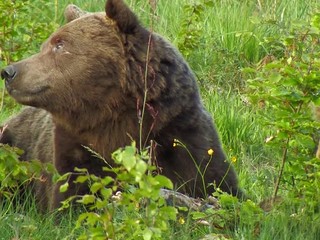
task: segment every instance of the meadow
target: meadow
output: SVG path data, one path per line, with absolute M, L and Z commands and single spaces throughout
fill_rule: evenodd
M 310 104 L 320 104 L 320 7 L 318 0 L 201 0 L 197 1 L 185 0 L 158 1 L 136 0 L 126 1 L 140 18 L 145 26 L 169 39 L 183 54 L 196 74 L 204 103 L 214 119 L 226 153 L 239 175 L 240 184 L 250 199 L 242 202 L 224 194 L 217 194 L 221 201 L 222 209 L 217 212 L 200 213 L 194 214 L 187 211 L 177 215 L 176 220 L 168 219 L 158 235 L 114 235 L 114 239 L 262 239 L 320 239 L 320 162 L 313 156 L 319 135 L 320 125 L 313 121 Z M 10 62 L 16 61 L 37 52 L 43 42 L 55 29 L 64 24 L 63 14 L 65 6 L 71 2 L 67 0 L 53 0 L 46 2 L 35 0 L 14 1 L 4 0 L 0 4 L 0 69 Z M 69 208 L 58 225 L 54 220 L 58 213 L 43 215 L 39 214 L 30 195 L 19 202 L 7 201 L 0 205 L 0 239 L 113 239 L 93 234 L 93 225 L 76 226 L 78 215 Z M 22 108 L 6 94 L 2 80 L 0 81 L 0 123 Z M 104 11 L 104 1 L 94 1 L 74 0 L 72 3 L 88 11 Z M 132 219 L 139 218 L 138 214 L 121 206 L 117 217 L 115 226 L 121 225 L 121 219 Z M 135 231 L 133 226 L 123 226 L 123 232 Z M 6 161 L 3 151 L 0 145 L 0 163 Z M 0 168 L 0 178 L 5 174 Z M 0 197 L 4 188 L 0 185 Z M 296 78 L 300 73 L 302 78 Z

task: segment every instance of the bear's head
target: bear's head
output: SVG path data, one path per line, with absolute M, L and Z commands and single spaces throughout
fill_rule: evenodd
M 8 66 L 2 70 L 1 75 L 5 80 L 6 87 L 10 95 L 22 104 L 42 108 L 61 118 L 68 115 L 76 121 L 86 116 L 98 119 L 94 114 L 98 113 L 105 118 L 113 119 L 130 108 L 130 112 L 137 111 L 137 103 L 141 103 L 147 94 L 147 102 L 155 108 L 170 111 L 176 98 L 179 102 L 169 115 L 176 116 L 183 107 L 191 107 L 188 98 L 193 99 L 198 98 L 197 88 L 194 77 L 187 64 L 175 48 L 160 36 L 149 31 L 140 24 L 136 16 L 125 4 L 122 0 L 107 0 L 105 12 L 97 13 L 84 12 L 72 4 L 66 8 L 65 15 L 67 23 L 51 35 L 42 45 L 40 52 L 26 59 Z M 103 122 L 107 119 L 99 119 Z M 70 122 L 70 118 L 65 120 Z
M 106 13 L 99 13 L 89 14 L 81 13 L 67 16 L 68 23 L 52 34 L 42 46 L 40 52 L 26 59 L 6 67 L 1 74 L 4 79 L 9 94 L 22 104 L 43 108 L 51 112 L 60 112 L 62 107 L 68 105 L 69 110 L 75 109 L 79 110 L 89 104 L 91 108 L 105 107 L 106 102 L 111 107 L 117 104 L 116 100 L 121 100 L 128 88 L 127 81 L 129 72 L 127 66 L 128 56 L 127 49 L 128 39 L 137 38 L 141 45 L 145 47 L 148 43 L 148 33 L 139 23 L 136 17 L 132 12 L 122 1 L 114 0 L 108 0 L 106 6 Z

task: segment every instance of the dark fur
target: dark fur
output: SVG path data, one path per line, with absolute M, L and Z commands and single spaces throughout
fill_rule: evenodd
M 112 165 L 111 152 L 130 143 L 132 139 L 139 140 L 139 122 L 146 85 L 147 87 L 147 106 L 143 123 L 143 143 L 156 142 L 156 161 L 161 173 L 169 177 L 178 189 L 193 196 L 204 197 L 204 187 L 211 193 L 214 189 L 209 184 L 215 182 L 223 190 L 235 195 L 239 191 L 235 172 L 226 159 L 211 117 L 203 107 L 194 75 L 180 53 L 168 42 L 158 35 L 150 32 L 140 25 L 136 17 L 121 0 L 108 0 L 106 4 L 106 15 L 101 13 L 91 14 L 80 14 L 78 20 L 71 14 L 69 18 L 70 22 L 51 35 L 38 54 L 12 65 L 17 73 L 14 79 L 6 79 L 6 86 L 9 93 L 20 103 L 31 106 L 24 109 L 19 115 L 8 121 L 8 127 L 4 139 L 26 151 L 25 159 L 37 158 L 45 162 L 53 162 L 60 174 L 73 170 L 75 166 L 88 169 L 92 173 L 101 175 L 103 162 L 94 158 L 83 146 L 87 146 L 100 154 Z M 50 207 L 57 208 L 62 200 L 78 191 L 85 192 L 85 187 L 77 190 L 70 180 L 71 188 L 66 194 L 60 193 L 56 185 L 51 193 L 50 186 L 45 186 Z M 174 138 L 184 143 L 193 156 L 194 162 L 183 147 L 173 147 Z M 196 169 L 194 160 L 203 172 L 206 167 L 204 186 Z M 215 151 L 211 160 L 207 152 L 211 147 Z M 146 84 L 144 76 L 147 70 Z M 149 59 L 146 58 L 149 50 Z

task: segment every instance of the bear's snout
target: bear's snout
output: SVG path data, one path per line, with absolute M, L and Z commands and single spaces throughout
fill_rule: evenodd
M 17 74 L 16 68 L 12 65 L 10 65 L 5 68 L 1 70 L 1 78 L 5 80 L 6 82 L 6 84 L 10 84 L 13 81 Z

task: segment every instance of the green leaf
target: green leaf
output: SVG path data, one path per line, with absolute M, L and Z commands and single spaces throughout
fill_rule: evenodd
M 205 218 L 207 215 L 206 213 L 202 212 L 193 212 L 191 213 L 192 217 L 193 220 L 197 220 Z
M 316 98 L 313 102 L 316 106 L 320 106 L 320 97 L 318 98 Z
M 136 165 L 136 158 L 135 153 L 136 155 L 136 149 L 134 147 L 130 146 L 126 147 L 122 154 L 122 156 L 123 162 L 122 162 L 124 167 L 130 172 L 132 168 Z
M 88 213 L 81 213 L 78 218 L 76 222 L 76 226 L 75 227 L 76 229 L 82 227 L 86 220 L 88 216 Z
M 178 211 L 175 207 L 169 206 L 164 206 L 159 209 L 161 212 L 161 213 L 165 214 L 167 218 L 171 220 L 175 220 L 177 216 L 178 212 Z
M 82 197 L 79 201 L 78 199 L 77 202 L 85 204 L 85 205 L 94 203 L 96 198 L 94 195 L 91 195 L 87 194 L 83 196 Z
M 90 188 L 90 191 L 93 193 L 97 193 L 103 186 L 100 182 L 95 182 L 95 184 L 94 182 Z
M 112 183 L 114 180 L 112 177 L 108 176 L 105 177 L 101 179 L 101 183 L 105 186 L 106 186 Z
M 269 80 L 274 83 L 278 83 L 282 78 L 282 76 L 278 73 L 273 73 L 269 76 Z
M 66 192 L 68 190 L 69 184 L 67 181 L 66 183 L 62 184 L 59 189 L 61 193 Z
M 104 199 L 109 199 L 112 195 L 113 192 L 112 189 L 108 188 L 102 188 L 100 192 Z
M 86 175 L 81 175 L 83 176 L 78 176 L 74 182 L 77 183 L 83 183 L 88 180 L 89 177 Z
M 148 228 L 146 228 L 143 232 L 143 239 L 146 240 L 150 240 L 152 238 L 153 232 Z
M 136 170 L 138 174 L 142 175 L 146 173 L 144 172 L 146 172 L 148 167 L 147 163 L 142 160 L 138 161 L 135 167 Z
M 88 173 L 88 170 L 85 168 L 81 168 L 75 167 L 74 170 L 76 172 L 84 173 Z
M 155 179 L 158 183 L 159 187 L 164 187 L 169 189 L 173 189 L 173 185 L 172 181 L 168 178 L 162 175 L 158 175 L 154 177 Z
M 57 182 L 61 181 L 65 181 L 66 180 L 70 177 L 72 173 L 68 172 L 69 173 L 66 173 L 60 176 L 59 177 L 57 180 Z

